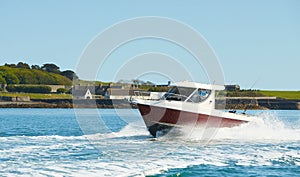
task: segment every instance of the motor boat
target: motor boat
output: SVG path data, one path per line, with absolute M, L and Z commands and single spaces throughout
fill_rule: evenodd
M 163 135 L 169 132 L 173 127 L 184 127 L 188 126 L 204 128 L 213 127 L 217 128 L 238 126 L 251 121 L 256 118 L 245 114 L 237 114 L 236 111 L 229 111 L 217 110 L 215 109 L 216 97 L 216 92 L 225 89 L 225 87 L 221 85 L 207 84 L 195 83 L 197 82 L 182 81 L 184 82 L 178 82 L 171 85 L 169 91 L 164 94 L 159 100 L 148 99 L 144 99 L 140 97 L 137 99 L 133 99 L 133 103 L 137 105 L 139 111 L 151 135 L 155 137 Z

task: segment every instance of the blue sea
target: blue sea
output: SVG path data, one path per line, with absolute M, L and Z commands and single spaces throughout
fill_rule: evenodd
M 182 131 L 180 135 L 169 134 L 165 136 L 154 139 L 148 133 L 138 111 L 129 109 L 4 109 L 0 109 L 0 176 L 223 176 L 300 176 L 300 111 L 248 111 L 248 114 L 256 115 L 258 119 L 253 122 L 236 127 L 210 130 L 192 127 Z

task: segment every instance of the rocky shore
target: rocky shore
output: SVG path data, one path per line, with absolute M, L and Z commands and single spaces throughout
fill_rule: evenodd
M 136 108 L 130 104 L 127 100 L 119 99 L 89 99 L 91 100 L 85 99 L 33 99 L 29 100 L 18 99 L 10 101 L 4 100 L 0 101 L 0 108 Z M 271 99 L 261 99 L 257 100 L 253 99 L 226 99 L 225 103 L 224 100 L 216 100 L 216 109 L 223 109 L 226 102 L 226 109 L 247 109 L 264 110 L 268 109 L 277 110 L 300 110 L 300 100 L 293 100 L 275 99 L 269 100 Z
M 101 99 L 96 99 L 98 100 L 92 99 L 41 99 L 32 99 L 29 101 L 0 101 L 0 108 L 130 108 L 132 107 L 128 101 L 126 100 L 121 100 Z
M 263 110 L 300 110 L 300 100 L 295 100 L 275 99 L 232 99 L 228 98 L 230 99 L 226 99 L 226 109 L 244 109 Z M 221 107 L 221 109 L 223 104 L 224 106 L 224 100 L 216 100 L 216 107 L 217 109 Z

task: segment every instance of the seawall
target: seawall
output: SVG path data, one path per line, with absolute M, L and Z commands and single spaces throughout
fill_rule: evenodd
M 30 99 L 32 100 L 28 102 L 20 101 L 0 101 L 0 108 L 131 108 L 131 106 L 128 101 L 121 99 L 113 99 L 115 100 L 109 99 L 58 99 Z
M 0 108 L 133 108 L 127 100 L 121 99 L 73 99 L 31 99 L 30 101 L 21 99 L 17 100 L 12 100 L 7 99 L 0 101 Z M 226 99 L 226 105 L 225 109 L 257 109 L 262 110 L 266 109 L 277 110 L 300 110 L 300 100 L 295 100 L 273 99 Z M 216 109 L 224 109 L 225 100 L 220 100 L 216 99 Z
M 300 100 L 295 100 L 275 99 L 232 99 L 228 98 L 230 99 L 226 99 L 226 109 L 261 109 L 280 110 L 300 110 Z M 224 104 L 224 100 L 216 100 L 216 107 L 218 108 L 222 107 L 219 105 Z

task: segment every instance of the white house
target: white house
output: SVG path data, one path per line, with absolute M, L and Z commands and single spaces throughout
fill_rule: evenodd
M 86 88 L 88 89 L 77 89 L 73 90 L 73 94 L 72 92 L 74 98 L 79 99 L 93 99 L 93 96 L 90 90 L 91 89 Z

